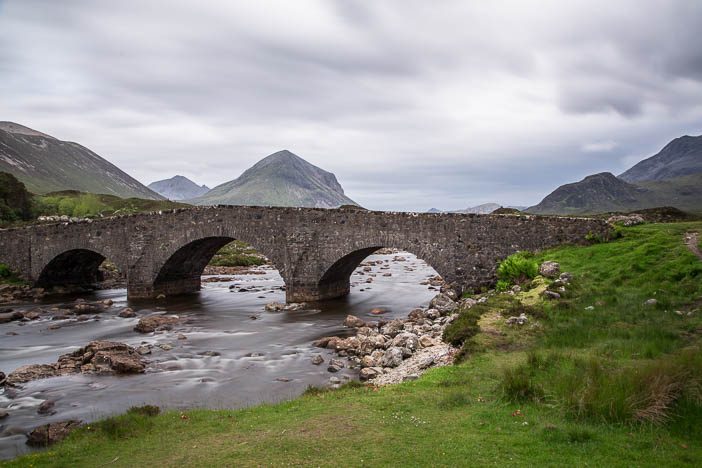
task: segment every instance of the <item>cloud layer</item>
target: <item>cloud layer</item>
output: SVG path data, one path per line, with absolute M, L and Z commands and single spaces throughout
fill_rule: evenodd
M 338 176 L 348 195 L 369 208 L 422 210 L 433 206 L 451 210 L 489 201 L 522 205 L 534 204 L 557 185 L 600 171 L 620 172 L 633 162 L 653 154 L 675 136 L 702 133 L 702 52 L 697 35 L 702 28 L 702 2 L 696 1 L 479 2 L 402 0 L 379 2 L 344 0 L 333 1 L 177 2 L 163 0 L 106 2 L 86 0 L 0 0 L 0 120 L 13 120 L 61 138 L 83 143 L 145 183 L 179 174 L 212 186 L 233 178 L 261 158 L 284 147 Z

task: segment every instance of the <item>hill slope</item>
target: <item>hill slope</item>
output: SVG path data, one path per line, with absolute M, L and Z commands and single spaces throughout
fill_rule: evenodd
M 626 211 L 641 207 L 641 200 L 650 198 L 651 194 L 646 190 L 618 179 L 613 174 L 605 172 L 585 177 L 579 182 L 567 184 L 559 187 L 541 201 L 538 205 L 528 208 L 527 212 L 537 214 L 577 214 L 616 211 Z
M 159 199 L 163 198 L 103 158 L 86 148 L 76 143 L 63 141 L 29 128 L 10 122 L 0 122 L 0 170 L 11 174 L 24 183 L 29 191 L 39 194 L 62 190 L 78 190 L 86 192 L 110 194 L 122 197 L 134 197 L 150 199 Z
M 270 155 L 263 159 L 247 170 L 238 178 L 215 187 L 203 196 L 188 201 L 200 205 L 230 204 L 235 205 L 316 207 L 325 208 L 333 208 L 343 205 L 356 203 L 345 195 L 343 189 L 334 175 L 315 166 L 287 150 L 283 150 Z
M 559 187 L 541 201 L 538 205 L 527 208 L 526 212 L 536 214 L 591 214 L 620 211 L 628 211 L 665 206 L 671 206 L 687 211 L 702 212 L 702 173 L 665 180 L 641 182 L 638 186 L 621 180 L 610 173 L 601 173 L 589 176 L 578 182 L 564 185 Z
M 147 186 L 148 188 L 168 199 L 173 200 L 184 200 L 199 197 L 207 193 L 211 189 L 204 185 L 200 186 L 184 176 L 177 175 L 172 178 L 153 182 Z
M 684 136 L 675 139 L 669 143 L 657 154 L 638 163 L 620 175 L 619 178 L 627 182 L 633 183 L 642 181 L 661 180 L 686 176 L 702 172 L 702 136 Z

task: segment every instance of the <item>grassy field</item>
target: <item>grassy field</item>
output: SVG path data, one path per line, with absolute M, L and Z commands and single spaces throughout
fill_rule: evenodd
M 537 293 L 547 286 L 539 279 L 516 297 L 501 293 L 480 306 L 479 333 L 465 333 L 463 361 L 459 365 L 431 370 L 418 381 L 382 388 L 354 385 L 335 391 L 311 391 L 297 400 L 236 411 L 195 410 L 147 416 L 134 412 L 86 426 L 52 449 L 8 462 L 6 466 L 260 466 L 265 465 L 348 466 L 701 466 L 702 454 L 702 361 L 699 350 L 702 327 L 702 263 L 685 248 L 682 241 L 684 232 L 702 229 L 702 222 L 636 226 L 624 229 L 620 239 L 587 247 L 563 247 L 539 254 L 535 260 L 554 260 L 575 276 L 563 298 L 544 303 Z M 506 326 L 503 318 L 521 310 L 526 312 L 530 321 L 520 328 Z M 469 328 L 475 321 L 462 319 Z M 653 297 L 657 303 L 645 305 Z
M 208 265 L 215 266 L 229 267 L 262 265 L 267 262 L 266 258 L 260 254 L 252 247 L 247 243 L 240 241 L 233 241 L 220 249 L 210 261 Z
M 35 196 L 36 210 L 40 215 L 65 215 L 77 217 L 90 217 L 109 216 L 189 207 L 191 205 L 165 200 L 156 200 L 133 198 L 121 198 L 113 195 L 86 193 L 75 191 L 61 191 Z

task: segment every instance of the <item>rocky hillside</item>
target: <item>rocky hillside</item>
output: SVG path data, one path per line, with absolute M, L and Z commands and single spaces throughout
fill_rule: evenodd
M 147 186 L 148 188 L 170 200 L 182 200 L 195 198 L 206 194 L 210 189 L 205 185 L 200 186 L 184 176 L 177 175 L 172 178 L 153 182 Z
M 627 182 L 633 183 L 645 181 L 663 180 L 686 176 L 702 172 L 702 136 L 684 136 L 675 139 L 669 143 L 657 154 L 638 163 L 620 175 L 619 178 Z
M 535 214 L 560 214 L 565 215 L 592 214 L 608 212 L 625 212 L 653 207 L 670 206 L 686 211 L 702 212 L 702 173 L 667 180 L 643 182 L 638 185 L 631 184 L 620 179 L 609 173 L 601 173 L 589 176 L 578 182 L 564 185 L 559 187 L 541 201 L 538 205 L 528 208 L 527 212 Z
M 467 208 L 466 209 L 457 211 L 458 213 L 477 214 L 487 214 L 491 213 L 497 209 L 501 208 L 501 205 L 496 203 L 487 203 Z
M 604 172 L 586 177 L 581 181 L 564 185 L 559 187 L 546 197 L 538 205 L 528 208 L 528 212 L 538 214 L 576 214 L 615 211 L 626 211 L 642 207 L 638 204 L 642 198 L 646 198 L 650 196 L 647 190 L 625 182 L 608 172 Z
M 24 183 L 29 191 L 40 194 L 63 190 L 79 190 L 85 192 L 109 194 L 121 197 L 134 197 L 150 199 L 164 199 L 109 162 L 93 152 L 77 143 L 62 141 L 48 135 L 12 122 L 0 122 L 0 170 L 11 174 Z
M 702 137 L 683 136 L 670 142 L 657 154 L 638 163 L 617 177 L 607 172 L 589 176 L 579 182 L 564 185 L 558 188 L 541 201 L 538 205 L 528 208 L 527 212 L 538 214 L 592 214 L 616 211 L 627 211 L 666 206 L 697 213 L 702 213 Z
M 315 166 L 287 150 L 283 150 L 270 155 L 263 159 L 247 170 L 238 178 L 215 187 L 205 195 L 188 201 L 200 205 L 213 205 L 220 204 L 266 206 L 290 206 L 332 208 L 356 203 L 345 195 L 343 189 L 334 175 Z

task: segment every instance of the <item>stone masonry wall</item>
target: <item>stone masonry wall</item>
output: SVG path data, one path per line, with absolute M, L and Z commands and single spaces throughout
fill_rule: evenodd
M 375 212 L 355 208 L 330 210 L 323 209 L 221 206 L 196 208 L 110 218 L 98 221 L 44 225 L 0 231 L 0 262 L 8 264 L 28 280 L 36 282 L 49 263 L 62 253 L 83 250 L 95 252 L 112 261 L 127 275 L 129 297 L 133 298 L 190 292 L 199 288 L 199 276 L 213 251 L 231 239 L 246 241 L 271 260 L 285 281 L 288 301 L 319 300 L 348 293 L 348 277 L 343 278 L 370 252 L 380 247 L 394 247 L 411 252 L 426 261 L 458 291 L 492 284 L 498 261 L 519 250 L 538 250 L 565 243 L 583 243 L 588 232 L 608 238 L 611 229 L 604 221 L 590 219 L 531 216 Z M 60 274 L 54 273 L 53 282 L 61 283 Z

